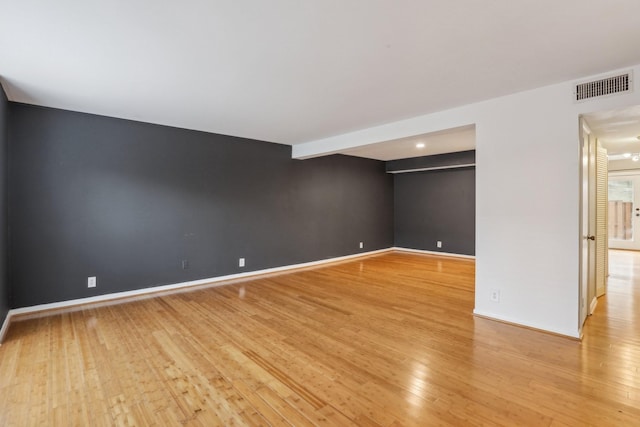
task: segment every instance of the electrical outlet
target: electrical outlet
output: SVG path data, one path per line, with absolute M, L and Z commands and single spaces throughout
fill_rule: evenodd
M 500 290 L 496 289 L 492 289 L 490 292 L 490 300 L 493 302 L 500 302 Z
M 245 258 L 239 258 L 239 267 L 245 267 Z
M 182 260 L 181 266 L 182 264 L 182 269 L 187 269 L 189 266 L 189 261 L 187 260 Z
M 442 241 L 437 241 L 437 242 L 436 244 L 437 248 L 442 248 Z
M 87 284 L 88 288 L 95 288 L 97 284 L 97 280 L 95 276 L 91 277 L 88 277 Z
M 362 249 L 363 247 L 363 242 L 359 242 L 359 248 Z

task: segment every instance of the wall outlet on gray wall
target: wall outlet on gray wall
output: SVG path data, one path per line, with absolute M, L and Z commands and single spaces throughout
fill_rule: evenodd
M 500 302 L 500 290 L 496 289 L 492 289 L 490 292 L 490 300 L 493 302 Z
M 239 258 L 239 267 L 245 267 L 245 258 Z
M 363 242 L 359 242 L 359 248 L 362 249 L 363 247 Z
M 436 244 L 437 248 L 442 248 L 442 241 L 437 241 L 437 242 Z
M 95 288 L 97 284 L 97 280 L 95 276 L 91 276 L 93 277 L 88 277 L 87 284 L 88 288 Z
M 182 269 L 187 269 L 189 266 L 189 261 L 187 260 L 182 260 L 181 267 L 182 265 Z

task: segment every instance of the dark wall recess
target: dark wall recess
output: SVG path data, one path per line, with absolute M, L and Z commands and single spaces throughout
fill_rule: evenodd
M 393 244 L 393 177 L 385 172 L 383 162 L 338 155 L 301 161 L 292 159 L 289 146 L 73 112 L 9 103 L 9 175 L 10 273 L 13 307 L 21 307 L 294 264 L 389 247 Z M 97 288 L 87 289 L 87 277 L 97 276 Z M 240 257 L 246 259 L 246 268 L 238 267 Z M 357 247 L 362 240 L 364 249 Z
M 8 255 L 7 246 L 8 242 L 7 229 L 7 159 L 8 137 L 8 101 L 2 85 L 0 83 L 0 328 L 6 318 L 10 305 L 10 294 L 7 271 Z
M 424 169 L 440 168 L 447 167 L 466 166 L 475 164 L 475 149 L 466 151 L 419 157 L 395 160 L 386 162 L 386 168 L 387 172 L 393 173 L 401 171 L 414 171 Z
M 395 246 L 406 248 L 470 255 L 475 255 L 475 167 L 394 174 L 394 234 Z M 442 241 L 442 248 L 437 247 L 437 241 Z

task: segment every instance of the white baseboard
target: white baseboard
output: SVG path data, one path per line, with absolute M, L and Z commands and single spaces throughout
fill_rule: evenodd
M 594 296 L 594 297 L 591 302 L 589 311 L 589 315 L 592 315 L 594 312 L 598 302 L 597 297 Z
M 462 258 L 471 259 L 475 259 L 476 257 L 471 255 L 459 254 L 444 252 L 433 251 L 413 249 L 409 248 L 397 247 L 390 248 L 395 251 L 416 253 L 430 255 L 444 256 Z
M 299 269 L 312 267 L 380 254 L 393 251 L 393 247 L 384 249 L 365 252 L 344 256 L 309 262 L 228 275 L 191 281 L 127 291 L 113 293 L 58 302 L 42 304 L 10 310 L 0 330 L 0 345 L 3 341 L 12 319 L 19 316 L 21 320 L 42 316 L 42 312 L 63 311 L 73 311 L 74 307 L 80 308 L 90 305 L 107 305 L 147 297 L 151 297 L 161 293 L 184 290 L 194 287 L 205 285 L 212 287 L 228 284 L 232 282 L 251 279 L 252 277 L 284 272 Z
M 0 346 L 4 340 L 5 335 L 8 330 L 10 322 L 11 314 L 11 310 L 10 310 L 7 315 L 0 329 Z
M 575 339 L 581 339 L 580 332 L 578 331 L 566 331 L 550 329 L 546 326 L 536 324 L 522 321 L 522 320 L 509 317 L 476 309 L 472 310 L 474 315 L 486 319 L 498 321 L 520 327 L 523 327 L 543 332 L 570 338 Z

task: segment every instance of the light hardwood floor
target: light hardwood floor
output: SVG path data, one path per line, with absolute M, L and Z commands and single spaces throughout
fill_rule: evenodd
M 473 317 L 474 261 L 396 253 L 220 287 L 13 323 L 0 353 L 0 425 L 49 425 L 62 426 L 137 425 L 214 426 L 243 425 L 422 426 L 445 425 L 640 425 L 640 254 L 618 251 L 612 253 L 609 295 L 600 299 L 595 315 L 588 320 L 583 342 Z

